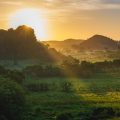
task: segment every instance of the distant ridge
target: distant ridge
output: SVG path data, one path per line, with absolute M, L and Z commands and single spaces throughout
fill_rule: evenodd
M 105 50 L 116 50 L 118 48 L 117 44 L 118 46 L 118 42 L 108 37 L 101 35 L 95 35 L 91 37 L 86 40 L 76 39 L 68 39 L 61 41 L 45 41 L 42 43 L 47 44 L 51 47 L 56 49 L 57 50 L 62 50 L 71 49 L 83 51 L 90 51 Z
M 51 48 L 54 48 L 59 51 L 59 50 L 66 49 L 72 49 L 74 45 L 77 45 L 83 42 L 85 40 L 79 39 L 70 39 L 72 38 L 61 41 L 54 41 L 56 40 L 52 41 L 54 40 L 50 41 L 43 41 L 44 44 L 48 44 Z
M 88 51 L 91 50 L 113 50 L 117 49 L 117 42 L 114 40 L 105 36 L 99 35 L 95 35 L 91 37 L 86 40 L 80 44 L 75 46 L 76 49 Z

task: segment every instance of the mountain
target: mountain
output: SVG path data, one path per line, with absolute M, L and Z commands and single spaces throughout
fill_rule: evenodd
M 74 46 L 75 49 L 82 51 L 87 51 L 102 50 L 113 50 L 117 49 L 117 42 L 114 40 L 110 38 L 100 35 L 95 35 L 90 38 L 81 43 L 81 44 Z
M 77 45 L 83 42 L 85 40 L 77 39 L 67 39 L 63 41 L 43 41 L 44 44 L 48 44 L 51 48 L 54 48 L 59 51 L 69 49 L 73 49 L 73 46 L 76 45 Z
M 54 49 L 50 49 L 42 43 L 37 41 L 35 34 L 33 29 L 27 26 L 23 25 L 24 26 L 19 26 L 19 27 L 15 29 L 11 28 L 7 30 L 0 30 L 0 60 L 11 60 L 15 62 L 18 61 L 23 60 L 27 60 L 38 59 L 40 61 L 46 61 L 50 62 L 57 61 L 61 61 L 66 58 L 65 56 L 58 52 Z

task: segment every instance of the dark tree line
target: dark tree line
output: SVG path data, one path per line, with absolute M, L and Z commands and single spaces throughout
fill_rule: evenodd
M 120 60 L 108 61 L 92 63 L 84 61 L 80 62 L 76 59 L 72 58 L 68 59 L 66 59 L 62 64 L 58 65 L 54 66 L 56 65 L 51 65 L 41 66 L 43 65 L 30 66 L 26 67 L 23 71 L 25 74 L 34 76 L 39 77 L 83 77 L 88 78 L 93 76 L 97 73 L 103 72 L 107 72 L 104 70 L 114 69 L 118 69 L 120 66 Z
M 84 61 L 80 62 L 77 60 L 73 58 L 69 58 L 71 59 L 66 59 L 62 64 L 58 65 L 37 65 L 29 66 L 23 69 L 22 71 L 14 70 L 5 69 L 4 67 L 0 66 L 0 76 L 5 77 L 3 78 L 8 78 L 17 82 L 18 83 L 20 83 L 21 85 L 25 78 L 25 75 L 29 76 L 42 77 L 83 77 L 88 78 L 94 76 L 96 73 L 105 72 L 108 70 L 113 70 L 115 69 L 119 71 L 120 64 L 120 60 L 108 61 L 92 63 Z
M 102 72 L 106 72 L 106 70 L 115 69 L 119 71 L 120 64 L 120 60 L 119 59 L 112 61 L 108 61 L 92 63 L 84 61 L 80 62 L 76 59 L 72 58 L 68 59 L 66 59 L 62 64 L 56 65 L 51 65 L 53 64 L 47 65 L 37 65 L 29 66 L 25 68 L 21 71 L 15 70 L 6 69 L 2 66 L 0 66 L 0 76 L 4 78 L 9 78 L 10 80 L 14 80 L 16 82 L 20 84 L 22 84 L 25 79 L 26 76 L 25 75 L 31 76 L 42 77 L 68 77 L 67 70 L 69 74 L 69 78 L 70 77 L 89 77 L 94 76 L 94 74 Z
M 10 82 L 11 80 L 17 83 L 22 85 L 22 83 L 23 83 L 25 79 L 25 74 L 24 76 L 23 72 L 15 70 L 12 70 L 6 69 L 2 66 L 0 66 L 0 77 L 3 78 L 8 79 Z

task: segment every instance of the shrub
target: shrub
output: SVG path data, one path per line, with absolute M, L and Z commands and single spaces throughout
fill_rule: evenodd
M 115 116 L 115 110 L 114 112 L 113 108 L 107 107 L 103 107 L 101 108 L 95 108 L 90 116 L 88 120 L 100 120 L 110 118 Z
M 68 92 L 72 91 L 72 84 L 69 82 L 63 82 L 61 85 L 62 91 L 64 92 Z
M 49 91 L 49 84 L 45 83 L 40 83 L 38 84 L 31 84 L 27 85 L 28 90 L 36 92 L 39 92 L 42 91 L 40 92 L 44 91 L 42 92 Z
M 12 81 L 6 80 L 0 80 L 0 113 L 1 119 L 6 120 L 22 120 L 23 116 L 24 116 L 26 101 L 24 92 L 22 88 L 16 83 Z
M 25 77 L 23 73 L 18 71 L 10 71 L 10 70 L 6 73 L 5 77 L 10 79 L 11 80 L 12 80 L 20 84 L 22 84 L 25 79 Z
M 69 113 L 62 113 L 56 116 L 56 120 L 72 120 L 72 115 Z

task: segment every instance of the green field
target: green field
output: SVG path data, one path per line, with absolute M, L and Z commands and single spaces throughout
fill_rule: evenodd
M 100 73 L 94 76 L 95 77 L 85 79 L 77 78 L 64 78 L 60 77 L 52 78 L 35 78 L 27 77 L 27 78 L 24 82 L 25 87 L 26 86 L 33 85 L 38 85 L 43 84 L 47 85 L 48 89 L 46 91 L 42 91 L 40 90 L 36 92 L 32 91 L 28 91 L 27 99 L 29 100 L 35 112 L 37 111 L 37 114 L 35 114 L 35 119 L 38 120 L 54 120 L 56 116 L 57 115 L 63 113 L 67 113 L 65 112 L 72 114 L 74 120 L 86 120 L 86 116 L 89 116 L 94 108 L 105 107 L 116 109 L 120 109 L 120 76 L 114 76 L 102 73 Z M 70 83 L 70 90 L 66 92 L 67 91 L 63 91 L 63 83 Z M 113 118 L 109 118 L 106 120 L 119 120 L 119 118 Z

